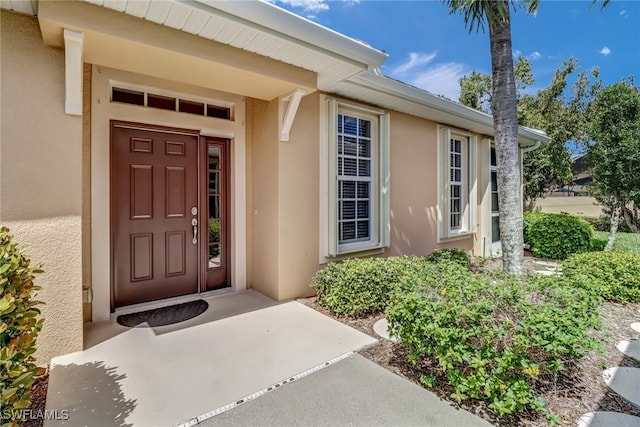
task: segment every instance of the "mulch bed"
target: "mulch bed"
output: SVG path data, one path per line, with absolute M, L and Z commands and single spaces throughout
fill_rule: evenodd
M 595 331 L 595 335 L 603 341 L 605 349 L 604 354 L 594 352 L 568 366 L 555 378 L 542 379 L 538 392 L 547 400 L 549 409 L 560 416 L 562 426 L 576 426 L 579 418 L 586 413 L 593 411 L 611 411 L 640 416 L 640 407 L 629 402 L 607 387 L 602 377 L 603 370 L 612 367 L 640 367 L 640 362 L 625 356 L 615 346 L 621 340 L 637 339 L 637 334 L 628 326 L 634 322 L 640 321 L 639 304 L 625 304 L 605 303 L 601 309 L 603 329 Z M 385 316 L 382 313 L 356 319 L 336 317 L 323 308 L 317 305 L 314 298 L 297 300 L 313 308 L 318 311 L 362 332 L 379 339 L 380 344 L 361 352 L 362 355 L 392 372 L 420 385 L 421 367 L 436 366 L 436 361 L 428 358 L 419 362 L 424 366 L 414 365 L 407 361 L 407 354 L 402 345 L 380 338 L 373 330 L 373 324 Z M 538 413 L 526 412 L 508 417 L 497 418 L 484 402 L 468 400 L 462 403 L 460 407 L 485 419 L 497 426 L 526 426 L 535 427 L 548 425 L 546 419 Z M 449 400 L 453 390 L 446 382 L 446 378 L 429 390 L 444 400 Z M 526 258 L 525 270 L 534 270 L 540 268 L 533 263 L 531 258 Z M 481 268 L 495 268 L 500 264 L 494 260 Z

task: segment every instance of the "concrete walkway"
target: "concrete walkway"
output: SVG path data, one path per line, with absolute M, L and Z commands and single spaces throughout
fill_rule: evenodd
M 357 354 L 346 358 L 313 374 L 279 388 L 275 391 L 202 422 L 197 426 L 218 427 L 230 427 L 263 426 L 286 427 L 291 426 L 320 427 L 358 426 L 367 427 L 385 426 L 482 427 L 492 426 L 488 422 L 468 412 L 454 408 L 430 392 L 390 372 L 373 362 Z
M 86 350 L 56 358 L 52 361 L 47 400 L 47 410 L 60 414 L 68 412 L 68 420 L 45 420 L 45 426 L 149 426 L 232 425 L 332 425 L 360 425 L 487 426 L 487 422 L 464 411 L 456 410 L 427 391 L 352 352 L 377 344 L 377 340 L 296 302 L 279 304 L 256 292 L 250 292 L 206 298 L 210 308 L 197 318 L 174 325 L 152 328 L 145 324 L 132 328 L 119 327 L 114 321 L 101 324 L 92 324 L 86 332 Z

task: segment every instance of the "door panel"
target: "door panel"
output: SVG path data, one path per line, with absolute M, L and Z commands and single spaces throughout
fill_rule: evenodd
M 113 307 L 120 306 L 198 292 L 198 242 L 194 240 L 192 220 L 198 216 L 191 214 L 192 207 L 198 207 L 198 136 L 171 132 L 167 130 L 140 128 L 135 125 L 118 122 L 111 122 L 111 186 Z

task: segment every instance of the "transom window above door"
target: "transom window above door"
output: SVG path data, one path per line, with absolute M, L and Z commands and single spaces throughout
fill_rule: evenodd
M 227 120 L 233 120 L 233 109 L 231 105 L 213 100 L 199 99 L 169 92 L 148 88 L 140 88 L 122 84 L 116 84 L 111 87 L 111 102 L 116 102 L 146 107 L 191 114 Z

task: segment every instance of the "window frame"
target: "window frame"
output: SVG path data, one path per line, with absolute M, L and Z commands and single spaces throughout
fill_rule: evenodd
M 320 188 L 321 206 L 320 229 L 320 262 L 323 263 L 351 256 L 366 255 L 383 252 L 389 245 L 390 235 L 389 216 L 389 114 L 384 111 L 321 95 Z M 364 241 L 340 243 L 339 234 L 339 182 L 349 181 L 338 177 L 338 114 L 371 121 L 371 170 L 369 202 L 369 239 Z
M 445 241 L 464 238 L 477 233 L 477 136 L 465 131 L 439 125 L 438 130 L 438 214 L 439 226 L 438 241 Z M 461 180 L 452 180 L 452 155 L 451 145 L 452 139 L 461 141 L 460 157 Z M 452 185 L 460 185 L 460 225 L 456 226 L 452 224 Z

